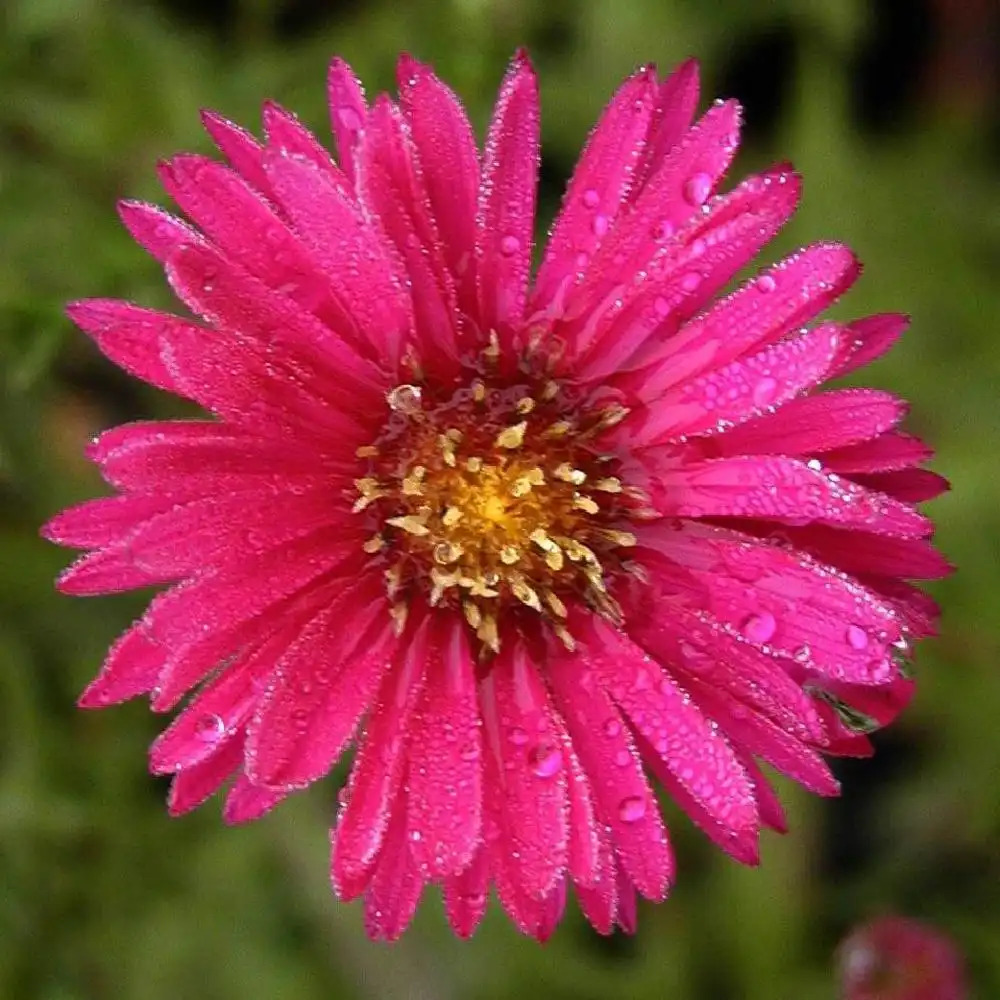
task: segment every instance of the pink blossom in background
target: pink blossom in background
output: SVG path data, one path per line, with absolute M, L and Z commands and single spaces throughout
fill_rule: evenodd
M 837 323 L 816 318 L 856 280 L 860 266 L 847 246 L 817 242 L 717 297 L 791 217 L 801 180 L 783 164 L 719 193 L 739 142 L 740 107 L 720 101 L 696 120 L 698 69 L 689 61 L 662 81 L 651 66 L 636 71 L 614 95 L 585 147 L 535 274 L 531 273 L 541 117 L 536 77 L 526 55 L 517 54 L 505 77 L 481 154 L 458 98 L 424 64 L 401 58 L 398 97 L 368 101 L 348 65 L 335 59 L 328 80 L 337 161 L 292 114 L 265 104 L 263 141 L 210 111 L 203 122 L 230 165 L 182 154 L 160 165 L 162 183 L 190 223 L 148 204 L 123 202 L 120 214 L 196 320 L 101 298 L 73 303 L 69 314 L 115 364 L 208 410 L 206 420 L 134 423 L 104 432 L 88 451 L 116 493 L 60 513 L 43 530 L 56 543 L 91 550 L 60 577 L 63 592 L 84 595 L 169 584 L 113 648 L 80 705 L 97 708 L 147 694 L 157 712 L 187 704 L 150 750 L 153 772 L 172 775 L 170 812 L 190 811 L 224 785 L 227 822 L 255 819 L 356 751 L 332 836 L 331 878 L 340 899 L 362 896 L 370 936 L 393 940 L 405 930 L 427 885 L 439 885 L 455 933 L 472 935 L 492 890 L 521 931 L 545 940 L 561 918 L 570 890 L 597 931 L 635 930 L 638 898 L 664 900 L 674 879 L 674 857 L 653 788 L 661 785 L 707 835 L 741 863 L 756 864 L 760 827 L 786 828 L 762 762 L 823 796 L 839 791 L 825 757 L 872 753 L 866 733 L 893 720 L 914 692 L 903 665 L 911 642 L 934 633 L 937 608 L 912 582 L 948 572 L 916 503 L 940 494 L 945 482 L 922 467 L 931 451 L 899 427 L 906 404 L 883 390 L 818 387 L 883 355 L 907 325 L 896 313 Z
M 902 917 L 888 916 L 873 921 L 854 930 L 838 948 L 842 1000 L 965 1000 L 967 994 L 963 959 L 952 941 L 941 932 L 923 923 Z

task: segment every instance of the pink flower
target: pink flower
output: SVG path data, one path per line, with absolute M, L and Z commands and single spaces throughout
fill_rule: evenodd
M 759 828 L 786 829 L 760 760 L 825 796 L 839 789 L 823 755 L 871 753 L 865 731 L 893 719 L 913 692 L 898 661 L 911 640 L 934 632 L 935 605 L 906 580 L 942 576 L 948 566 L 929 544 L 930 522 L 912 506 L 941 492 L 943 480 L 920 468 L 930 451 L 898 428 L 906 406 L 885 391 L 815 388 L 882 355 L 907 325 L 899 314 L 806 326 L 858 277 L 857 259 L 842 244 L 817 243 L 774 265 L 723 299 L 715 297 L 790 218 L 800 194 L 797 174 L 782 165 L 717 194 L 738 143 L 740 112 L 735 102 L 716 103 L 694 124 L 698 67 L 689 61 L 663 82 L 646 66 L 621 85 L 587 143 L 534 278 L 531 269 L 539 143 L 536 75 L 522 53 L 509 66 L 481 156 L 458 98 L 426 66 L 402 57 L 397 102 L 382 94 L 369 106 L 349 67 L 335 59 L 328 86 L 339 166 L 291 114 L 266 104 L 263 142 L 211 112 L 203 120 L 230 165 L 181 154 L 159 168 L 165 187 L 196 228 L 150 205 L 124 202 L 121 216 L 201 323 L 110 300 L 76 302 L 69 313 L 109 358 L 139 377 L 204 406 L 212 420 L 129 424 L 103 433 L 89 452 L 118 494 L 65 511 L 44 529 L 50 540 L 91 550 L 60 578 L 64 593 L 93 594 L 170 583 L 114 647 L 80 704 L 96 708 L 148 693 L 157 712 L 191 700 L 151 749 L 152 771 L 172 774 L 171 813 L 193 809 L 232 777 L 223 812 L 229 823 L 251 819 L 323 776 L 354 743 L 358 747 L 332 839 L 332 881 L 341 899 L 364 896 L 369 934 L 393 939 L 404 931 L 428 883 L 441 885 L 451 926 L 464 937 L 476 930 L 491 886 L 520 930 L 543 940 L 559 922 L 570 887 L 598 931 L 635 928 L 637 895 L 662 901 L 674 880 L 674 859 L 652 786 L 661 784 L 711 839 L 742 863 L 757 863 Z
M 839 948 L 842 1000 L 963 1000 L 967 996 L 963 960 L 952 941 L 934 928 L 911 919 L 891 916 L 877 919 L 853 931 Z

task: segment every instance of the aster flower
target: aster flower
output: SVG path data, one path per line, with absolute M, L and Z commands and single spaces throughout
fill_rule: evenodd
M 963 1000 L 967 995 L 964 961 L 954 943 L 940 931 L 919 921 L 897 916 L 885 916 L 872 921 L 854 930 L 840 945 L 838 950 L 842 1000 Z
M 263 142 L 212 112 L 203 122 L 230 165 L 181 154 L 159 168 L 165 188 L 194 226 L 145 203 L 120 206 L 128 230 L 162 265 L 194 321 L 111 300 L 78 301 L 69 314 L 110 359 L 144 380 L 202 405 L 210 420 L 134 423 L 102 433 L 88 451 L 117 493 L 60 513 L 44 530 L 52 541 L 91 550 L 60 578 L 64 593 L 95 594 L 169 583 L 113 648 L 80 704 L 97 708 L 147 693 L 158 712 L 189 702 L 151 749 L 151 770 L 171 775 L 170 812 L 190 811 L 228 781 L 224 818 L 246 822 L 326 774 L 349 748 L 357 747 L 332 837 L 331 880 L 341 899 L 363 896 L 369 934 L 390 940 L 404 931 L 426 886 L 440 885 L 454 931 L 472 934 L 492 888 L 520 930 L 544 940 L 560 920 L 570 888 L 598 931 L 635 928 L 637 895 L 661 901 L 674 881 L 674 861 L 654 782 L 733 858 L 755 864 L 760 827 L 786 828 L 762 761 L 822 796 L 838 792 L 825 755 L 870 753 L 865 732 L 894 718 L 913 692 L 900 658 L 911 640 L 934 632 L 935 606 L 908 581 L 946 572 L 928 539 L 932 526 L 912 505 L 941 491 L 923 444 L 898 429 L 905 405 L 884 391 L 816 388 L 884 353 L 906 326 L 898 314 L 808 325 L 858 277 L 859 265 L 844 245 L 817 243 L 767 269 L 723 298 L 715 297 L 789 219 L 799 198 L 799 177 L 783 165 L 717 193 L 738 145 L 739 106 L 719 101 L 694 123 L 699 77 L 691 61 L 662 81 L 646 66 L 620 87 L 588 140 L 534 277 L 531 269 L 539 147 L 539 102 L 534 71 L 521 53 L 506 72 L 481 156 L 458 98 L 423 64 L 401 59 L 398 97 L 367 101 L 349 66 L 334 60 L 328 82 L 337 161 L 290 113 L 266 104 Z

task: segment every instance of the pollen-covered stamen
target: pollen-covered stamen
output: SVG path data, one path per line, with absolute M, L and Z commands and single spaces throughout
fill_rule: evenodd
M 398 626 L 406 602 L 421 593 L 431 606 L 450 606 L 460 611 L 486 651 L 497 652 L 509 618 L 522 622 L 524 613 L 543 621 L 571 648 L 574 644 L 563 623 L 568 615 L 567 600 L 582 600 L 610 620 L 621 621 L 621 610 L 609 591 L 616 577 L 628 571 L 625 552 L 637 539 L 623 524 L 636 516 L 636 498 L 614 474 L 613 457 L 595 450 L 594 438 L 628 412 L 619 405 L 572 399 L 556 381 L 495 385 L 493 379 L 477 377 L 459 389 L 442 392 L 429 385 L 399 385 L 386 396 L 391 413 L 382 436 L 357 452 L 368 464 L 355 483 L 358 495 L 353 509 L 372 520 L 372 533 L 364 551 L 386 562 L 386 584 Z

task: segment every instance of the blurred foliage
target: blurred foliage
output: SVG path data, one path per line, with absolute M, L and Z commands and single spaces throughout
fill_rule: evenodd
M 859 93 L 859 65 L 875 66 L 872 10 L 863 0 L 627 0 L 416 0 L 167 2 L 6 0 L 0 56 L 0 348 L 3 380 L 0 441 L 0 996 L 38 1000 L 283 997 L 495 1000 L 520 995 L 572 998 L 832 998 L 834 945 L 851 924 L 888 909 L 927 919 L 954 935 L 970 961 L 979 997 L 1000 997 L 1000 726 L 1000 563 L 1000 477 L 992 449 L 999 440 L 1000 178 L 989 140 L 997 109 L 934 80 L 927 32 L 904 80 L 882 80 L 899 106 L 881 104 L 877 72 Z M 169 302 L 161 276 L 118 226 L 112 206 L 117 197 L 157 198 L 153 161 L 180 149 L 208 150 L 196 113 L 204 104 L 253 125 L 261 99 L 273 96 L 324 132 L 324 71 L 332 52 L 344 53 L 373 89 L 390 86 L 400 48 L 431 61 L 467 100 L 480 130 L 507 57 L 521 43 L 531 48 L 541 74 L 544 112 L 543 219 L 551 217 L 579 146 L 614 84 L 638 62 L 702 57 L 709 96 L 725 85 L 748 104 L 748 144 L 740 171 L 790 157 L 807 177 L 804 207 L 771 255 L 816 238 L 845 238 L 861 253 L 869 272 L 837 313 L 906 309 L 914 315 L 913 331 L 865 378 L 913 400 L 911 426 L 935 443 L 955 490 L 933 506 L 941 545 L 961 570 L 935 589 L 946 610 L 942 637 L 920 652 L 917 704 L 879 744 L 876 760 L 842 765 L 843 799 L 819 803 L 787 787 L 793 833 L 765 836 L 761 869 L 744 870 L 720 856 L 671 808 L 681 876 L 671 902 L 642 910 L 638 937 L 598 939 L 573 912 L 545 949 L 523 939 L 494 911 L 472 944 L 454 942 L 433 899 L 402 943 L 390 950 L 364 940 L 358 907 L 337 906 L 327 888 L 325 828 L 334 810 L 335 779 L 292 801 L 252 828 L 225 829 L 211 805 L 178 822 L 166 818 L 162 783 L 145 775 L 144 749 L 162 723 L 138 704 L 99 714 L 79 713 L 72 704 L 111 640 L 142 608 L 134 596 L 86 603 L 57 597 L 50 582 L 66 557 L 37 539 L 37 525 L 61 506 L 100 491 L 80 451 L 94 431 L 124 419 L 177 412 L 177 405 L 114 371 L 62 317 L 62 303 L 73 297 L 118 295 L 156 306 Z M 857 112 L 875 102 L 888 128 L 862 130 Z M 894 73 L 909 36 L 889 37 Z

